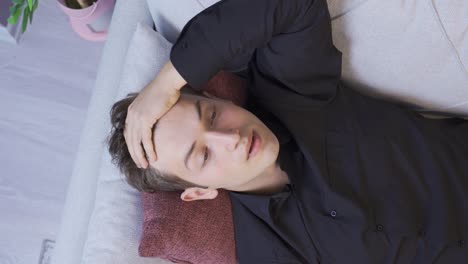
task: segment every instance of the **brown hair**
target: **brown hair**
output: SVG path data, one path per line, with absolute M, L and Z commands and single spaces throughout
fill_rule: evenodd
M 128 184 L 140 191 L 144 192 L 167 191 L 174 191 L 183 190 L 190 187 L 197 187 L 206 188 L 206 187 L 197 185 L 184 180 L 174 174 L 157 170 L 150 166 L 145 169 L 137 167 L 133 161 L 127 147 L 124 135 L 125 122 L 128 108 L 138 94 L 132 93 L 125 98 L 115 103 L 110 111 L 110 115 L 112 128 L 108 140 L 108 150 L 112 158 L 112 162 L 116 165 L 125 176 Z M 181 89 L 181 93 L 203 96 L 202 94 L 192 89 L 190 86 L 186 85 Z

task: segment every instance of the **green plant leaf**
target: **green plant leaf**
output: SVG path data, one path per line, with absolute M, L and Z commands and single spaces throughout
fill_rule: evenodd
M 33 15 L 33 11 L 30 11 L 29 21 L 31 25 L 32 23 Z
M 29 14 L 29 10 L 27 6 L 24 9 L 23 17 L 22 26 L 22 33 L 24 33 L 26 29 L 27 25 L 28 18 Z
M 14 5 L 10 6 L 9 11 L 10 11 L 10 15 L 13 15 L 20 6 L 21 5 L 13 4 Z
M 19 16 L 20 16 L 21 12 L 21 8 L 17 8 L 16 12 L 12 15 L 10 17 L 8 20 L 9 23 L 13 25 L 14 24 L 16 24 Z
M 7 21 L 8 23 L 13 25 L 14 23 L 15 25 L 15 22 L 12 16 L 10 16 Z
M 19 4 L 23 5 L 25 0 L 11 0 L 14 2 L 12 3 Z
M 28 6 L 30 11 L 32 11 L 33 7 L 33 0 L 28 0 Z
M 33 12 L 37 9 L 39 0 L 35 0 L 33 7 Z

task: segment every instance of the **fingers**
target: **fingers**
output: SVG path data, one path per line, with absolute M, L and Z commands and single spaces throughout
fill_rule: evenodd
M 157 160 L 157 156 L 155 150 L 154 144 L 152 140 L 152 129 L 151 127 L 143 130 L 143 147 L 149 162 L 153 162 Z
M 141 131 L 148 131 L 142 128 L 142 122 L 136 122 L 132 119 L 132 115 L 130 109 L 126 121 L 124 131 L 124 136 L 127 146 L 129 152 L 132 159 L 138 168 L 147 168 L 148 162 L 146 159 L 144 149 L 141 143 L 148 145 L 148 139 L 142 142 Z M 151 134 L 150 133 L 149 137 L 151 141 Z M 146 135 L 143 137 L 147 138 L 148 136 Z M 146 145 L 145 148 L 149 148 Z M 152 144 L 149 145 L 152 147 Z M 149 132 L 151 133 L 151 129 Z
M 140 126 L 136 126 L 133 130 L 133 135 L 131 141 L 133 143 L 131 143 L 133 147 L 134 155 L 135 156 L 137 161 L 135 162 L 139 168 L 147 168 L 148 164 L 148 163 L 145 157 L 144 151 L 142 147 L 142 143 L 140 135 L 141 128 Z
M 147 168 L 150 162 L 156 161 L 157 157 L 154 143 L 152 139 L 152 128 L 157 122 L 177 101 L 180 95 L 179 90 L 166 85 L 165 79 L 154 79 L 158 81 L 152 82 L 143 89 L 129 106 L 127 110 L 125 140 L 132 159 L 139 168 Z M 156 87 L 170 87 L 163 89 L 156 89 Z
M 130 155 L 132 159 L 137 166 L 137 167 L 141 167 L 140 166 L 137 161 L 138 161 L 136 155 L 135 157 L 132 141 L 132 133 L 129 132 L 130 128 L 128 121 L 127 123 L 126 121 L 124 131 L 124 136 L 127 147 Z M 128 120 L 128 117 L 127 118 Z

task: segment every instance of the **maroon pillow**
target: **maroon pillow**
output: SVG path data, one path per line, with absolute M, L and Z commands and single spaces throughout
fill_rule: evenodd
M 209 264 L 232 264 L 236 263 L 234 232 L 231 203 L 228 191 L 219 190 L 218 197 L 212 200 L 185 202 L 180 199 L 181 192 L 168 192 L 142 193 L 142 201 L 144 213 L 143 233 L 139 248 L 139 254 L 143 257 L 157 257 L 169 260 L 176 263 Z M 245 80 L 229 72 L 219 71 L 202 89 L 222 99 L 232 100 L 236 105 L 245 105 L 247 92 Z
M 180 196 L 181 192 L 171 192 L 143 193 L 142 198 L 144 214 L 143 236 L 139 248 L 140 256 L 149 257 L 158 257 L 170 260 L 176 263 L 231 264 L 236 263 L 234 231 L 230 198 L 227 191 L 220 190 L 217 199 L 187 202 L 181 201 Z
M 210 93 L 222 99 L 230 100 L 234 103 L 240 106 L 244 106 L 246 102 L 247 96 L 247 84 L 246 80 L 236 75 L 226 71 L 221 70 L 203 86 L 202 90 Z

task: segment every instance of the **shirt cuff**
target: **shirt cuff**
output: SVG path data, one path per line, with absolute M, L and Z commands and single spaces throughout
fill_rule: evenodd
M 224 64 L 224 59 L 214 49 L 205 37 L 203 31 L 195 24 L 191 25 L 190 31 L 185 29 L 192 23 L 188 23 L 182 31 L 175 44 L 172 46 L 170 54 L 170 59 L 175 68 L 181 76 L 182 76 L 189 86 L 198 91 L 201 91 L 204 85 L 216 74 L 221 70 Z

